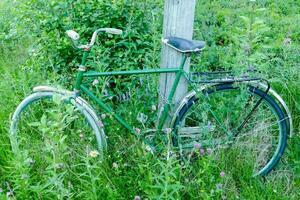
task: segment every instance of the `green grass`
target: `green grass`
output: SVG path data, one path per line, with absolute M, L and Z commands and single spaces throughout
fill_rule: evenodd
M 0 199 L 133 199 L 136 195 L 144 199 L 281 199 L 300 199 L 300 157 L 299 118 L 300 114 L 299 49 L 299 17 L 298 10 L 300 6 L 296 1 L 279 2 L 270 0 L 258 3 L 257 7 L 266 7 L 267 11 L 258 15 L 270 29 L 262 31 L 265 27 L 261 27 L 254 34 L 264 36 L 255 44 L 252 38 L 247 38 L 248 33 L 244 24 L 239 22 L 239 15 L 245 15 L 251 18 L 251 10 L 247 2 L 243 3 L 239 1 L 217 1 L 210 3 L 198 3 L 195 30 L 195 37 L 205 39 L 210 45 L 207 51 L 203 53 L 202 59 L 194 58 L 194 62 L 209 69 L 228 68 L 233 65 L 242 66 L 249 62 L 253 62 L 272 82 L 272 86 L 283 96 L 292 112 L 295 126 L 294 136 L 288 140 L 288 146 L 281 162 L 274 172 L 264 178 L 256 177 L 251 177 L 252 172 L 248 168 L 244 168 L 243 161 L 234 157 L 234 152 L 229 156 L 225 154 L 220 156 L 218 160 L 209 155 L 201 156 L 197 151 L 192 162 L 184 162 L 168 154 L 168 146 L 158 155 L 152 155 L 142 143 L 138 141 L 114 121 L 106 118 L 106 132 L 108 136 L 109 147 L 104 160 L 93 158 L 79 151 L 85 148 L 86 143 L 75 142 L 69 138 L 62 140 L 64 133 L 60 128 L 64 125 L 48 127 L 50 150 L 45 147 L 38 146 L 38 142 L 30 143 L 33 150 L 39 151 L 33 159 L 24 154 L 18 156 L 13 154 L 10 148 L 8 128 L 10 116 L 20 101 L 29 94 L 33 85 L 46 84 L 54 85 L 73 78 L 71 74 L 62 74 L 43 70 L 47 68 L 38 68 L 40 60 L 27 60 L 33 49 L 32 44 L 35 38 L 30 33 L 24 34 L 20 28 L 16 28 L 17 34 L 6 39 L 0 33 L 0 81 L 0 122 Z M 15 20 L 16 13 L 7 2 L 0 2 L 0 25 L 5 33 L 14 28 L 7 26 Z M 147 109 L 156 100 L 156 96 L 149 102 L 133 101 L 132 104 L 122 104 L 119 111 L 127 114 L 129 109 L 133 114 L 128 116 L 129 121 L 135 121 L 135 115 L 147 103 Z M 254 54 L 245 55 L 243 45 L 249 42 L 255 46 Z M 57 113 L 62 110 L 58 107 L 52 110 L 53 116 L 58 122 L 67 112 Z M 292 43 L 288 46 L 281 46 L 285 38 L 292 38 Z M 71 129 L 70 134 L 78 138 L 79 133 Z M 219 173 L 225 169 L 225 176 L 221 177 Z M 159 40 L 160 35 L 153 35 L 154 39 Z M 144 94 L 134 93 L 134 98 Z M 157 89 L 150 87 L 150 93 Z M 149 59 L 148 63 L 157 61 Z

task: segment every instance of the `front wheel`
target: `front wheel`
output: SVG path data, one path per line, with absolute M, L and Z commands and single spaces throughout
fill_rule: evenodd
M 106 147 L 106 138 L 100 122 L 90 106 L 84 100 L 79 97 L 73 97 L 67 94 L 63 94 L 52 91 L 43 91 L 34 93 L 25 98 L 19 105 L 13 115 L 10 130 L 10 136 L 12 149 L 14 153 L 23 155 L 27 158 L 38 160 L 42 166 L 48 159 L 51 160 L 59 158 L 63 162 L 72 162 L 77 161 L 88 156 L 94 157 L 102 154 Z
M 181 152 L 190 149 L 194 147 L 203 149 L 202 152 L 207 150 L 215 155 L 220 159 L 225 160 L 230 164 L 229 168 L 232 168 L 239 173 L 249 171 L 255 175 L 265 175 L 271 171 L 279 161 L 284 151 L 287 141 L 287 120 L 283 111 L 273 98 L 260 89 L 250 86 L 239 86 L 232 84 L 220 84 L 204 90 L 198 94 L 193 96 L 181 109 L 178 114 L 174 124 L 175 133 L 173 139 L 174 146 L 178 147 Z

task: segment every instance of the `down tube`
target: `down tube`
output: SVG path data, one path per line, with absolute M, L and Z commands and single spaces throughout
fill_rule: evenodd
M 105 104 L 102 100 L 98 98 L 90 91 L 84 85 L 80 85 L 81 90 L 85 93 L 94 101 L 98 104 L 101 108 L 102 109 L 111 115 L 122 125 L 136 135 L 135 132 L 132 127 L 123 120 L 123 118 L 118 115 L 114 113 L 113 109 Z

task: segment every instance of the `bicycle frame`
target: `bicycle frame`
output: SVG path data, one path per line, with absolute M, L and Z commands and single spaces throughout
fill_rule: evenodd
M 137 133 L 132 126 L 129 125 L 122 117 L 115 113 L 111 107 L 106 104 L 91 91 L 82 83 L 84 77 L 93 77 L 125 75 L 132 75 L 151 74 L 172 73 L 176 74 L 172 87 L 167 99 L 167 102 L 172 102 L 173 98 L 179 82 L 182 77 L 189 81 L 187 73 L 184 70 L 184 65 L 186 61 L 188 56 L 185 54 L 183 54 L 181 63 L 179 67 L 175 68 L 166 68 L 148 69 L 138 70 L 118 71 L 102 72 L 86 71 L 86 67 L 85 67 L 88 55 L 89 55 L 89 50 L 85 50 L 83 55 L 81 64 L 79 67 L 79 71 L 76 78 L 75 89 L 77 96 L 81 91 L 85 94 L 96 103 L 99 107 L 110 115 L 114 117 L 119 123 L 134 134 L 137 135 Z M 158 120 L 158 131 L 161 131 L 165 122 L 167 118 L 168 113 L 170 110 L 170 103 L 166 103 L 163 107 L 163 111 Z
M 172 102 L 175 93 L 178 86 L 179 82 L 182 77 L 186 79 L 189 84 L 194 84 L 193 80 L 190 79 L 188 74 L 184 69 L 185 63 L 190 54 L 183 54 L 181 63 L 179 67 L 171 68 L 167 68 L 145 69 L 139 70 L 117 71 L 104 72 L 86 71 L 86 67 L 85 67 L 88 55 L 89 55 L 90 49 L 85 49 L 83 55 L 81 64 L 79 67 L 76 79 L 75 88 L 75 94 L 79 95 L 81 92 L 85 94 L 93 101 L 103 110 L 114 118 L 123 126 L 135 135 L 139 137 L 139 133 L 120 116 L 114 112 L 114 111 L 110 106 L 106 104 L 84 85 L 82 82 L 85 77 L 105 77 L 121 75 L 134 75 L 151 74 L 174 73 L 176 75 L 169 94 L 167 98 L 167 103 L 163 105 L 162 109 L 162 113 L 159 117 L 158 122 L 157 131 L 160 132 L 162 131 L 164 123 L 166 122 L 168 114 L 171 108 L 171 104 L 168 102 Z M 274 97 L 278 100 L 284 109 L 288 117 L 291 119 L 291 115 L 286 105 L 279 95 L 272 90 L 267 80 L 259 78 L 249 78 L 241 77 L 243 78 L 226 79 L 222 79 L 207 81 L 201 81 L 197 83 L 207 85 L 211 84 L 234 83 L 241 83 L 245 82 L 250 83 L 254 81 L 262 80 L 266 81 L 267 85 L 259 83 L 260 86 L 265 89 L 265 93 L 271 92 Z M 253 110 L 249 114 L 243 123 L 239 128 L 240 130 L 248 119 L 259 105 L 261 101 L 258 101 Z M 290 132 L 290 136 L 292 131 L 292 124 L 290 120 L 289 120 Z

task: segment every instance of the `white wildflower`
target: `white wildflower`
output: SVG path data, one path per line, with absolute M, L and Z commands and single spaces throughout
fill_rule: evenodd
M 172 130 L 171 128 L 167 128 L 165 129 L 167 134 L 169 134 L 173 131 Z
M 141 131 L 139 128 L 134 128 L 135 133 L 138 135 L 142 132 Z
M 112 165 L 113 168 L 117 169 L 118 167 L 118 165 L 115 161 Z
M 98 156 L 99 154 L 99 152 L 95 150 L 94 151 L 90 151 L 89 156 L 94 158 Z
M 94 79 L 92 83 L 94 86 L 98 84 L 99 82 L 99 80 L 98 79 Z
M 148 151 L 151 152 L 152 150 L 150 146 L 148 145 L 147 144 L 145 148 L 147 152 Z
M 151 108 L 152 111 L 156 111 L 156 109 L 157 109 L 155 105 L 152 105 Z

